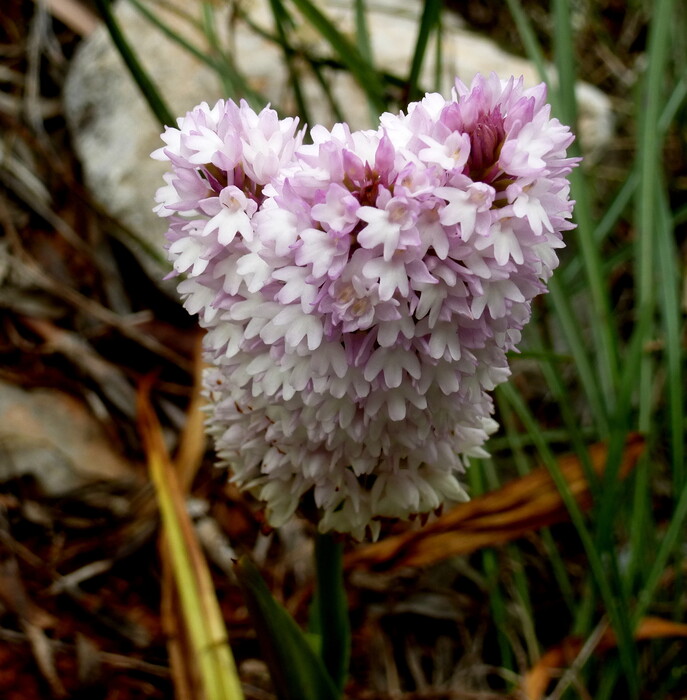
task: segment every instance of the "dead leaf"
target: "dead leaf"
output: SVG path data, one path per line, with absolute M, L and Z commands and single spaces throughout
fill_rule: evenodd
M 205 415 L 202 410 L 205 400 L 202 394 L 202 376 L 204 366 L 202 348 L 202 335 L 198 334 L 195 345 L 193 370 L 194 380 L 193 391 L 186 414 L 186 420 L 179 441 L 179 446 L 174 460 L 176 468 L 180 476 L 180 482 L 185 491 L 189 489 L 204 456 L 207 442 L 204 426 L 205 420 Z
M 568 637 L 558 645 L 549 649 L 544 653 L 535 666 L 530 669 L 524 677 L 521 687 L 522 696 L 527 700 L 539 700 L 544 697 L 545 693 L 553 674 L 554 670 L 564 668 L 573 663 L 585 644 L 585 640 L 578 637 Z M 659 617 L 643 617 L 634 634 L 635 640 L 642 640 L 671 637 L 687 637 L 687 624 L 677 623 Z M 600 637 L 595 649 L 596 653 L 601 653 L 615 647 L 617 642 L 616 637 L 612 629 L 607 629 Z
M 568 511 L 547 469 L 542 467 L 491 492 L 456 507 L 419 531 L 412 531 L 357 549 L 345 558 L 345 569 L 365 568 L 380 571 L 387 571 L 394 568 L 426 566 L 453 556 L 468 554 L 482 548 L 501 545 L 533 531 L 568 519 Z M 582 508 L 591 506 L 591 494 L 582 467 L 575 455 L 559 458 L 559 465 L 572 493 Z M 619 474 L 624 477 L 633 467 L 644 446 L 644 439 L 635 433 L 627 441 Z M 590 446 L 590 458 L 596 473 L 602 473 L 606 465 L 607 447 L 603 442 Z
M 20 625 L 30 644 L 37 667 L 50 688 L 53 698 L 63 698 L 68 695 L 57 672 L 53 651 L 45 632 L 45 628 L 52 627 L 57 623 L 54 617 L 39 607 L 29 598 L 22 580 L 17 561 L 13 556 L 0 561 L 0 600 L 18 617 Z
M 151 476 L 155 488 L 160 509 L 165 540 L 162 545 L 172 576 L 166 578 L 174 582 L 174 590 L 165 592 L 165 611 L 168 616 L 172 614 L 170 608 L 178 597 L 180 611 L 179 620 L 171 623 L 168 618 L 166 626 L 179 632 L 183 630 L 183 646 L 176 641 L 170 647 L 170 657 L 175 666 L 172 676 L 181 683 L 181 693 L 193 692 L 194 672 L 200 679 L 200 685 L 208 699 L 239 700 L 243 697 L 223 618 L 220 610 L 208 564 L 199 543 L 186 507 L 185 496 L 179 477 L 166 449 L 160 424 L 149 400 L 151 378 L 141 383 L 139 394 L 139 425 L 144 444 Z M 182 653 L 184 645 L 191 653 Z

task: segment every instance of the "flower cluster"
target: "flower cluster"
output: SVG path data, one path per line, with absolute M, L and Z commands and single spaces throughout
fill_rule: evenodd
M 221 101 L 211 108 L 203 102 L 162 135 L 166 145 L 152 155 L 172 165 L 158 194 L 156 211 L 168 220 L 169 253 L 186 307 L 207 330 L 205 388 L 210 401 L 208 425 L 222 463 L 230 466 L 235 481 L 266 503 L 268 519 L 275 527 L 287 521 L 304 501 L 317 509 L 321 528 L 377 536 L 381 517 L 408 517 L 466 497 L 459 479 L 466 457 L 484 455 L 483 444 L 495 428 L 489 391 L 508 377 L 506 352 L 515 348 L 532 303 L 556 266 L 562 231 L 572 228 L 567 175 L 577 160 L 565 156 L 573 137 L 568 128 L 551 118 L 544 85 L 525 90 L 521 80 L 502 80 L 478 75 L 469 88 L 458 81 L 449 100 L 432 93 L 400 114 L 382 114 L 378 129 L 352 133 L 346 124 L 311 128 L 307 145 L 295 119 L 281 119 L 269 107 L 256 114 L 247 104 Z

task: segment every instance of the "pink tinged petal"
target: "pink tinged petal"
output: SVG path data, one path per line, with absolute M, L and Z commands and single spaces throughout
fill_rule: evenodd
M 258 292 L 270 278 L 271 266 L 257 253 L 252 252 L 240 257 L 237 262 L 236 273 L 242 276 L 247 286 L 248 291 L 252 293 Z
M 369 223 L 357 235 L 357 241 L 362 247 L 370 250 L 383 245 L 384 260 L 389 260 L 398 246 L 400 236 L 401 226 L 397 223 L 391 223 L 387 210 L 380 210 L 374 207 L 364 206 L 358 210 L 357 214 L 360 219 Z
M 200 256 L 207 251 L 204 243 L 198 239 L 189 236 L 180 239 L 171 244 L 169 248 L 169 252 L 171 256 L 175 256 L 173 262 L 174 269 L 180 273 L 186 272 L 192 267 L 191 271 L 187 274 L 191 276 L 197 276 L 203 272 L 207 268 L 209 261 Z
M 378 348 L 373 354 L 364 370 L 364 376 L 366 380 L 371 381 L 383 371 L 386 387 L 395 388 L 401 385 L 404 370 L 413 378 L 418 379 L 421 375 L 420 363 L 415 353 L 404 349 L 392 350 L 384 348 Z
M 436 379 L 442 392 L 446 395 L 450 395 L 456 392 L 460 389 L 460 374 L 450 362 L 440 362 L 435 369 L 436 375 Z
M 442 304 L 448 293 L 444 285 L 435 285 L 424 289 L 421 293 L 419 302 L 414 315 L 419 320 L 430 314 L 429 320 L 429 328 L 433 327 L 441 309 Z
M 396 342 L 399 334 L 401 334 L 407 339 L 412 339 L 415 331 L 415 327 L 412 319 L 408 316 L 403 316 L 398 321 L 382 322 L 378 324 L 377 341 L 380 346 L 386 348 L 392 347 Z
M 456 188 L 448 187 L 442 187 L 435 190 L 435 194 L 449 203 L 440 212 L 439 216 L 441 224 L 445 226 L 452 226 L 458 224 L 461 226 L 461 238 L 465 241 L 469 239 L 474 230 L 477 212 L 477 205 L 471 201 L 470 193 Z
M 478 250 L 484 250 L 491 246 L 493 247 L 493 256 L 497 263 L 502 266 L 506 264 L 511 257 L 517 264 L 522 264 L 524 261 L 523 253 L 516 235 L 512 228 L 504 221 L 493 223 L 488 235 L 480 238 L 475 241 L 475 248 Z
M 257 238 L 265 244 L 273 243 L 275 254 L 280 257 L 289 255 L 291 248 L 298 240 L 298 218 L 294 213 L 277 207 L 268 207 L 264 206 L 257 212 L 252 219 Z
M 291 305 L 281 310 L 261 332 L 261 337 L 267 342 L 266 336 L 275 339 L 270 342 L 273 342 L 279 337 L 284 337 L 288 345 L 294 348 L 298 346 L 303 339 L 307 339 L 307 346 L 310 351 L 315 350 L 320 345 L 323 335 L 323 327 L 320 319 L 312 314 L 304 314 L 299 305 Z M 271 326 L 279 331 L 277 337 L 272 334 L 267 333 L 267 329 Z M 285 333 L 282 327 L 286 326 Z
M 234 320 L 248 320 L 254 318 L 272 319 L 277 314 L 280 309 L 280 305 L 274 302 L 267 302 L 258 297 L 235 302 L 227 312 L 230 318 Z
M 195 152 L 188 159 L 190 163 L 198 165 L 212 163 L 217 153 L 222 151 L 224 147 L 224 143 L 216 132 L 202 125 L 198 130 L 199 133 L 195 133 L 182 137 L 182 142 L 186 147 Z
M 185 298 L 184 306 L 189 313 L 194 315 L 207 308 L 207 320 L 210 320 L 215 315 L 216 311 L 211 305 L 215 297 L 215 292 L 210 288 L 200 285 L 193 279 L 187 279 L 180 283 L 177 289 L 180 295 Z
M 483 279 L 491 279 L 493 275 L 493 271 L 482 255 L 476 251 L 475 252 L 464 258 L 462 262 L 474 275 Z
M 398 258 L 388 261 L 379 258 L 375 258 L 365 263 L 363 267 L 363 273 L 368 279 L 375 280 L 379 279 L 379 296 L 381 301 L 389 301 L 398 288 L 401 295 L 405 297 L 409 292 L 409 283 L 404 261 Z
M 359 203 L 350 193 L 347 189 L 333 182 L 327 190 L 325 202 L 316 204 L 312 208 L 311 214 L 313 219 L 326 224 L 331 229 L 335 231 L 349 230 L 355 223 L 357 219 L 356 212 L 359 207 Z
M 295 252 L 295 260 L 297 264 L 301 266 L 311 264 L 313 276 L 317 278 L 323 277 L 327 273 L 333 262 L 335 257 L 338 252 L 337 241 L 330 233 L 316 229 L 310 228 L 300 232 L 299 236 L 303 244 Z
M 213 270 L 213 279 L 222 279 L 222 288 L 224 292 L 230 295 L 236 295 L 240 289 L 243 279 L 236 269 L 237 255 L 231 255 L 215 263 Z
M 454 325 L 447 323 L 438 323 L 432 331 L 429 343 L 430 356 L 436 359 L 442 359 L 457 361 L 461 359 L 461 349 L 459 339 Z
M 307 283 L 306 279 L 310 276 L 308 270 L 294 266 L 280 268 L 272 274 L 272 278 L 285 282 L 285 284 L 278 292 L 276 298 L 282 304 L 287 305 L 299 299 L 305 314 L 312 310 L 312 305 L 315 299 L 317 292 L 317 287 Z
M 550 232 L 553 232 L 553 228 L 547 212 L 541 200 L 535 196 L 530 196 L 526 193 L 515 199 L 513 203 L 513 212 L 515 216 L 527 219 L 535 235 L 541 235 L 543 228 Z
M 420 139 L 427 145 L 427 148 L 421 149 L 418 154 L 421 161 L 428 163 L 435 163 L 446 170 L 462 169 L 467 161 L 470 154 L 470 135 L 454 131 L 441 143 L 431 137 L 420 135 Z

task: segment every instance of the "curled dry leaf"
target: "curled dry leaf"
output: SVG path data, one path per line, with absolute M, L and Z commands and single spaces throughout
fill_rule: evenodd
M 505 485 L 501 488 L 458 506 L 420 530 L 408 532 L 353 551 L 345 558 L 346 569 L 362 568 L 385 571 L 396 568 L 424 566 L 432 564 L 452 556 L 468 554 L 481 548 L 501 545 L 534 530 L 567 520 L 568 513 L 563 501 L 548 471 L 542 467 Z M 591 493 L 581 464 L 575 455 L 560 458 L 559 465 L 572 493 L 582 508 L 591 506 Z M 644 438 L 634 433 L 627 441 L 619 474 L 622 478 L 631 470 L 644 446 Z M 603 473 L 608 451 L 606 443 L 597 443 L 589 448 L 591 462 L 596 473 Z
M 582 650 L 586 641 L 578 637 L 568 637 L 556 646 L 551 648 L 544 653 L 535 666 L 530 669 L 524 677 L 521 687 L 522 697 L 526 700 L 539 700 L 543 698 L 554 670 L 569 666 Z M 687 637 L 687 624 L 678 623 L 658 617 L 643 617 L 635 631 L 635 639 L 642 640 L 670 637 Z M 595 650 L 598 653 L 606 651 L 616 646 L 617 639 L 612 629 L 607 629 L 600 638 Z

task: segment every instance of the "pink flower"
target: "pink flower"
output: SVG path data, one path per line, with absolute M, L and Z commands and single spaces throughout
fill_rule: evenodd
M 205 387 L 209 402 L 208 430 L 215 440 L 220 463 L 230 467 L 233 480 L 265 502 L 269 520 L 276 527 L 290 518 L 306 496 L 319 510 L 320 528 L 377 536 L 382 519 L 432 511 L 442 503 L 466 498 L 459 477 L 471 456 L 485 456 L 483 445 L 495 428 L 490 390 L 508 378 L 507 351 L 514 349 L 530 313 L 531 303 L 553 271 L 572 210 L 566 176 L 577 163 L 565 153 L 574 136 L 550 115 L 543 86 L 525 90 L 520 80 L 478 75 L 470 87 L 458 82 L 449 100 L 432 93 L 403 113 L 382 115 L 378 129 L 352 133 L 346 124 L 313 127 L 306 145 L 294 119 L 280 119 L 268 108 L 256 114 L 245 103 L 201 104 L 162 136 L 166 145 L 153 155 L 172 165 L 158 194 L 156 211 L 169 221 L 169 255 L 176 273 L 188 276 L 178 287 L 185 304 L 207 330 Z

